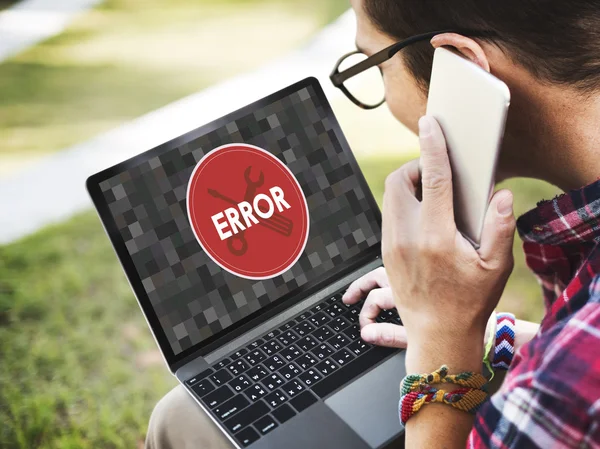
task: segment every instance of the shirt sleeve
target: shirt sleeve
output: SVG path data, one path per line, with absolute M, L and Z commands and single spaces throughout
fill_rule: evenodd
M 577 447 L 600 449 L 600 310 L 600 291 L 596 291 L 583 307 L 576 313 L 535 338 L 521 348 L 515 356 L 501 389 L 486 402 L 477 413 L 474 425 L 467 442 L 467 449 L 507 449 Z

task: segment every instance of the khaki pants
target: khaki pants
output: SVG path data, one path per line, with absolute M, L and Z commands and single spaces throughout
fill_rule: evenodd
M 172 390 L 157 403 L 150 419 L 145 449 L 232 449 L 233 445 L 229 441 L 209 417 L 190 396 L 180 384 Z

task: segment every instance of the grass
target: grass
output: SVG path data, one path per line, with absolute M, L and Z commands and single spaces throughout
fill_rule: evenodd
M 12 244 L 0 248 L 0 381 L 0 440 L 3 448 L 131 448 L 143 441 L 149 415 L 155 402 L 175 384 L 157 354 L 154 343 L 114 254 L 95 214 L 88 212 Z M 504 296 L 501 309 L 515 312 L 522 318 L 535 320 L 541 317 L 542 305 L 537 284 L 518 256 L 515 271 Z M 370 158 L 362 160 L 361 165 L 376 197 L 381 198 L 385 176 L 407 158 Z M 506 184 L 516 193 L 518 213 L 535 205 L 536 200 L 553 196 L 554 190 L 546 185 L 532 181 L 516 180 Z
M 18 158 L 30 159 L 70 146 L 238 73 L 251 70 L 303 43 L 326 23 L 338 16 L 348 5 L 345 0 L 308 0 L 301 2 L 273 0 L 170 0 L 166 3 L 160 0 L 106 0 L 99 7 L 83 14 L 63 33 L 36 46 L 0 64 L 0 165 L 3 156 L 8 161 Z

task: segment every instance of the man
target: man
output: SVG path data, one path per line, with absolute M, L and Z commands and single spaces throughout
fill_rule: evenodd
M 484 0 L 351 0 L 358 22 L 356 46 L 368 56 L 400 40 L 422 33 L 450 29 L 477 30 L 486 33 L 484 38 L 464 33 L 439 33 L 429 42 L 413 44 L 380 65 L 385 85 L 386 103 L 396 118 L 414 131 L 420 130 L 422 177 L 416 161 L 405 165 L 387 179 L 383 210 L 383 249 L 385 268 L 369 274 L 352 285 L 343 300 L 353 303 L 366 294 L 367 302 L 361 313 L 362 335 L 366 341 L 402 347 L 407 343 L 407 372 L 431 372 L 444 363 L 454 372 L 480 369 L 486 323 L 501 294 L 512 267 L 511 251 L 515 225 L 511 192 L 501 191 L 494 194 L 487 214 L 481 249 L 475 252 L 455 230 L 452 212 L 451 175 L 443 136 L 436 121 L 424 116 L 433 47 L 449 46 L 504 81 L 511 88 L 511 105 L 497 175 L 498 180 L 520 175 L 545 180 L 570 193 L 540 205 L 519 219 L 517 224 L 529 265 L 541 281 L 547 310 L 538 333 L 527 322 L 516 327 L 519 347 L 501 389 L 473 416 L 442 404 L 427 405 L 406 423 L 406 446 L 410 448 L 509 448 L 600 447 L 600 180 L 600 1 Z M 180 387 L 159 402 L 150 423 L 147 447 L 228 447 L 226 443 Z M 372 322 L 379 309 L 396 305 L 406 327 L 402 328 Z M 414 195 L 420 183 L 423 191 L 421 201 Z

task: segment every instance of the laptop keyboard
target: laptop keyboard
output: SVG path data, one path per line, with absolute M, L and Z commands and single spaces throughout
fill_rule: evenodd
M 393 349 L 373 346 L 361 340 L 358 318 L 363 302 L 353 305 L 345 305 L 341 300 L 343 291 L 321 302 L 243 348 L 214 364 L 211 368 L 200 373 L 186 382 L 194 393 L 243 447 L 251 444 L 319 400 L 323 398 L 397 351 Z M 402 324 L 394 308 L 382 312 L 376 321 Z

